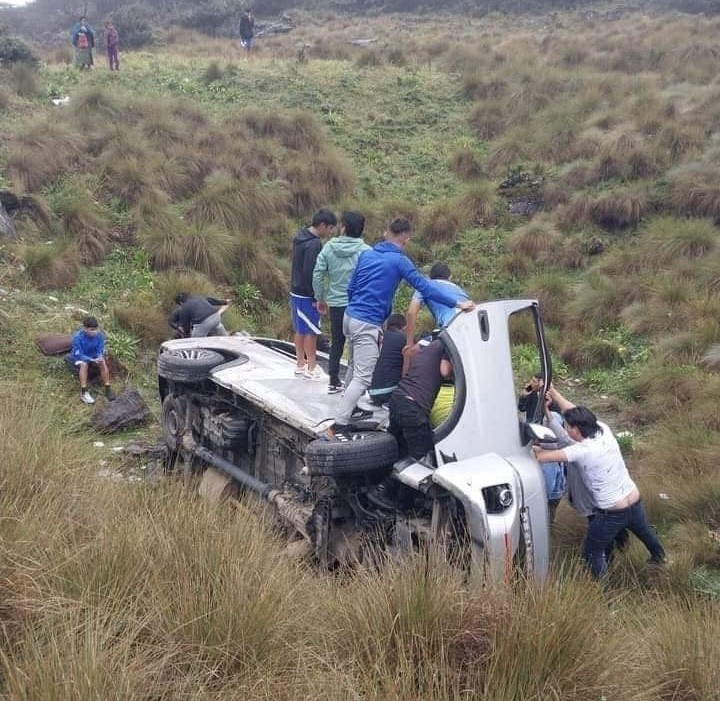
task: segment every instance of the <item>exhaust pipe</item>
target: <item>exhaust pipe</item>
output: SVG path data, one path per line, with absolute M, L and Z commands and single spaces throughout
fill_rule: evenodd
M 279 514 L 284 518 L 312 544 L 312 539 L 308 531 L 308 526 L 312 518 L 312 511 L 306 507 L 297 504 L 278 490 L 248 474 L 229 461 L 215 454 L 203 446 L 195 445 L 190 449 L 194 455 L 231 477 L 243 486 L 257 494 L 260 498 L 274 505 L 277 509 Z

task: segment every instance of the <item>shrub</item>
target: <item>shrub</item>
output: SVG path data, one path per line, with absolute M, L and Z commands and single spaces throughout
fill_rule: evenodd
M 488 101 L 479 103 L 474 106 L 468 118 L 469 123 L 475 134 L 480 138 L 484 140 L 491 140 L 501 135 L 506 130 L 506 118 L 504 110 L 498 103 Z
M 84 120 L 91 116 L 95 116 L 115 122 L 119 118 L 123 111 L 123 105 L 121 100 L 114 93 L 109 90 L 99 86 L 90 86 L 79 91 L 73 98 L 71 105 L 72 112 L 76 117 Z
M 482 168 L 481 163 L 476 154 L 471 148 L 461 148 L 454 153 L 451 159 L 450 164 L 451 169 L 461 178 L 465 180 L 471 180 L 482 176 Z
M 26 63 L 24 64 L 34 65 L 38 63 L 39 59 L 30 46 L 30 45 L 20 38 L 0 33 L 0 64 L 10 65 Z
M 450 243 L 454 242 L 459 231 L 462 227 L 461 215 L 456 202 L 444 200 L 437 203 L 423 219 L 421 230 L 421 235 L 426 242 L 430 244 L 445 243 Z
M 118 30 L 121 40 L 123 49 L 135 49 L 150 45 L 154 42 L 153 30 L 154 19 L 147 6 L 141 3 L 133 3 L 116 7 L 110 15 L 110 19 Z
M 190 294 L 209 296 L 216 296 L 217 292 L 216 286 L 211 283 L 206 276 L 197 271 L 174 271 L 161 274 L 158 278 L 157 289 L 161 310 L 167 315 L 175 306 L 175 297 L 182 292 Z
M 524 286 L 529 295 L 536 297 L 539 301 L 544 320 L 552 324 L 561 324 L 566 318 L 566 306 L 571 294 L 570 286 L 566 277 L 556 272 L 546 272 L 534 275 L 528 279 Z
M 258 229 L 261 224 L 273 219 L 282 208 L 286 193 L 280 188 L 246 181 L 242 181 L 220 174 L 209 180 L 205 186 L 194 198 L 187 212 L 188 217 L 201 224 L 212 224 L 221 226 L 230 231 L 242 230 L 251 231 Z
M 560 234 L 554 226 L 551 220 L 536 216 L 532 221 L 516 230 L 510 239 L 509 246 L 513 254 L 531 259 L 534 263 L 553 263 L 559 250 Z
M 208 85 L 214 82 L 223 80 L 224 76 L 222 69 L 221 69 L 218 61 L 211 61 L 201 76 L 200 80 L 203 84 Z
M 66 242 L 58 242 L 50 245 L 43 243 L 29 246 L 25 249 L 24 258 L 28 274 L 39 289 L 46 290 L 67 289 L 73 286 L 77 281 L 81 265 L 81 257 L 75 248 Z
M 496 219 L 496 207 L 498 203 L 498 197 L 493 183 L 489 181 L 485 181 L 467 189 L 464 194 L 460 196 L 458 204 L 458 209 L 464 219 L 477 225 L 482 226 L 486 226 L 495 223 Z
M 147 197 L 149 192 L 156 190 L 156 177 L 148 168 L 146 162 L 134 156 L 114 157 L 105 152 L 100 160 L 104 185 L 111 194 L 119 198 L 124 204 L 134 204 L 142 198 Z
M 305 112 L 294 112 L 284 113 L 276 111 L 265 111 L 255 108 L 249 108 L 236 117 L 226 120 L 226 126 L 232 129 L 233 125 L 237 125 L 247 128 L 255 137 L 267 137 L 277 140 L 286 148 L 304 153 L 322 153 L 326 148 L 326 141 L 323 133 L 317 121 L 309 114 Z
M 116 323 L 151 348 L 155 348 L 170 335 L 167 323 L 167 316 L 159 306 L 153 293 L 134 293 L 127 301 L 112 308 L 112 315 Z
M 683 219 L 668 217 L 655 217 L 648 223 L 643 240 L 643 246 L 647 251 L 645 258 L 658 269 L 663 269 L 667 264 L 671 264 L 681 258 L 697 259 L 706 256 L 718 247 L 718 232 L 710 219 Z
M 37 72 L 33 66 L 24 63 L 12 64 L 9 76 L 16 93 L 20 96 L 26 98 L 35 97 L 39 92 Z
M 51 205 L 60 223 L 64 234 L 75 240 L 77 250 L 83 262 L 93 264 L 99 263 L 104 257 L 110 243 L 109 234 L 109 222 L 104 208 L 100 206 L 93 194 L 79 183 L 67 180 L 62 187 L 51 196 Z
M 193 224 L 186 236 L 186 250 L 184 264 L 215 279 L 227 280 L 229 272 L 229 263 L 234 251 L 234 242 L 232 236 L 225 229 L 216 226 Z
M 711 217 L 716 223 L 720 221 L 720 167 L 695 163 L 677 168 L 668 175 L 668 203 L 677 214 L 701 217 Z

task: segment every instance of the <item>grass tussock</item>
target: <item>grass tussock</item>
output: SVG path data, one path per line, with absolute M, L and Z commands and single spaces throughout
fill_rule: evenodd
M 73 286 L 78 279 L 82 262 L 82 257 L 76 247 L 68 241 L 58 241 L 49 243 L 42 243 L 26 246 L 23 257 L 28 274 L 36 287 L 42 290 L 52 290 L 67 289 Z
M 668 201 L 674 212 L 683 215 L 712 218 L 716 222 L 720 221 L 720 169 L 713 165 L 690 164 L 677 169 L 670 174 L 668 181 Z
M 287 192 L 281 188 L 237 180 L 228 176 L 218 175 L 208 181 L 204 188 L 195 197 L 187 213 L 188 217 L 200 224 L 210 224 L 224 227 L 230 231 L 255 231 L 263 224 L 275 218 L 278 211 L 282 209 Z
M 473 149 L 465 147 L 457 150 L 452 156 L 450 162 L 451 169 L 463 180 L 472 180 L 481 177 L 483 174 L 481 161 Z
M 512 236 L 509 242 L 509 246 L 512 253 L 518 256 L 530 259 L 532 262 L 541 264 L 553 262 L 557 255 L 561 241 L 561 236 L 550 219 L 545 219 L 541 217 L 536 217 L 531 222 L 517 230 Z

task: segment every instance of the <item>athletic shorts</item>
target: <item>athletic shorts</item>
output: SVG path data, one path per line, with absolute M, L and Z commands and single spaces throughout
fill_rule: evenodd
M 320 314 L 315 306 L 315 301 L 313 298 L 296 295 L 291 293 L 290 300 L 293 328 L 295 333 L 303 335 L 321 335 L 320 322 Z

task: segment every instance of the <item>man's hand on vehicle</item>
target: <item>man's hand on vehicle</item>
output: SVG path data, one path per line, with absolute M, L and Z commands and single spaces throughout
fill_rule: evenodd
M 471 300 L 466 300 L 462 301 L 459 301 L 456 306 L 462 311 L 472 311 L 475 307 L 475 303 Z

